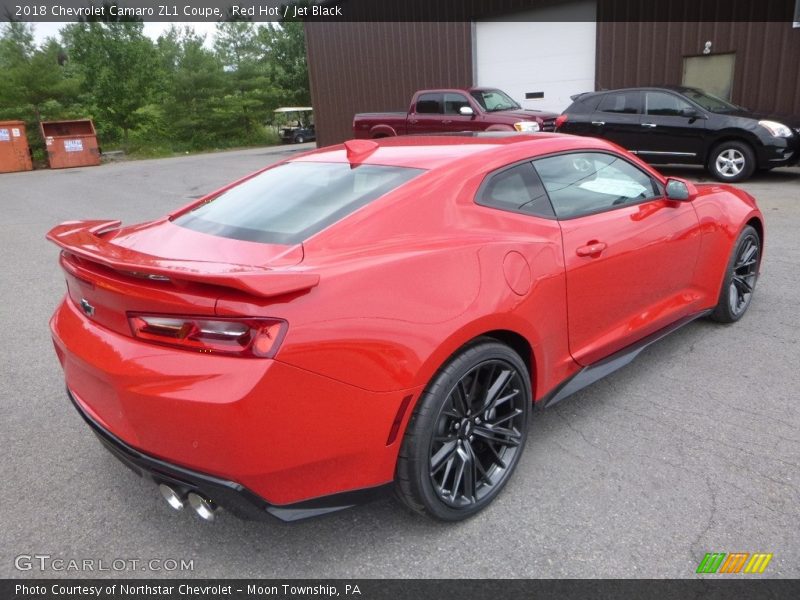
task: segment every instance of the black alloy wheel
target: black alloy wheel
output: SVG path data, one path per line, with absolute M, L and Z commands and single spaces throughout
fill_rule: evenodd
M 413 509 L 442 520 L 455 521 L 473 515 L 491 502 L 510 478 L 524 447 L 531 401 L 531 391 L 527 368 L 518 355 L 508 347 L 492 340 L 478 343 L 461 352 L 437 374 L 422 397 L 409 425 L 398 460 L 397 475 L 397 488 L 400 498 Z
M 761 242 L 758 234 L 752 226 L 746 226 L 740 235 L 735 246 L 730 260 L 717 306 L 712 314 L 712 318 L 717 321 L 729 323 L 739 320 L 745 313 L 751 302 L 759 271 Z

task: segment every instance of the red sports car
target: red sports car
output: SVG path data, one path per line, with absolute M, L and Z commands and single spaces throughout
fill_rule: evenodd
M 700 316 L 733 323 L 747 311 L 758 275 L 764 239 L 764 220 L 751 195 L 721 184 L 697 185 L 663 176 L 623 149 L 602 140 L 553 134 L 501 136 L 392 138 L 379 141 L 358 140 L 297 156 L 264 169 L 153 222 L 123 228 L 117 221 L 75 221 L 56 226 L 47 237 L 59 246 L 68 292 L 50 321 L 56 350 L 64 369 L 69 397 L 108 449 L 136 471 L 153 479 L 173 508 L 189 505 L 209 520 L 220 506 L 242 517 L 293 520 L 347 507 L 391 485 L 411 509 L 450 522 L 473 515 L 496 498 L 521 458 L 533 405 L 548 406 L 629 362 L 647 344 Z

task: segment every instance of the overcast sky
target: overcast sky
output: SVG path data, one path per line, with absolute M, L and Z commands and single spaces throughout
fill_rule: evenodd
M 154 41 L 173 24 L 179 27 L 185 26 L 191 26 L 199 34 L 206 34 L 206 45 L 210 47 L 212 43 L 214 34 L 216 27 L 216 23 L 210 22 L 178 22 L 174 23 L 162 22 L 148 22 L 144 24 L 144 33 L 153 39 Z M 41 23 L 33 23 L 35 33 L 36 43 L 41 44 L 48 37 L 57 37 L 59 30 L 64 27 L 67 23 L 60 22 L 43 22 Z

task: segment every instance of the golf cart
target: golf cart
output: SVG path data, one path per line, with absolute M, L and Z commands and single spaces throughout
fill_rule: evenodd
M 279 133 L 283 143 L 301 143 L 309 141 L 314 141 L 316 138 L 311 107 L 283 107 L 274 110 L 279 115 L 284 124 L 279 125 Z

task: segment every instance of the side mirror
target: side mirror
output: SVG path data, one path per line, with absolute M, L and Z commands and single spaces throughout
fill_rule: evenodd
M 703 120 L 707 119 L 706 115 L 693 108 L 691 108 L 682 110 L 682 115 L 690 119 L 703 119 Z
M 695 196 L 697 192 L 696 188 L 690 183 L 684 180 L 676 178 L 669 178 L 666 183 L 665 194 L 667 199 L 679 201 L 691 201 Z
M 473 116 L 474 112 L 472 108 L 468 106 L 463 106 L 459 108 L 459 113 L 464 116 Z

